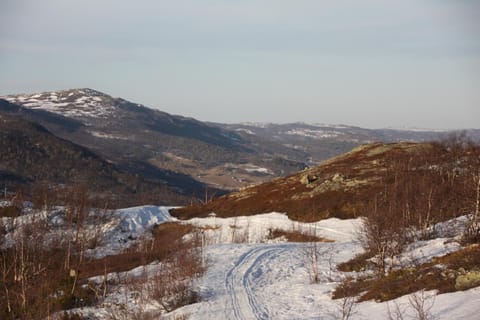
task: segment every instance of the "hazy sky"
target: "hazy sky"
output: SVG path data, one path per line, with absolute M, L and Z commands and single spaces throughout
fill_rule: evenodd
M 88 87 L 168 112 L 216 122 L 290 122 L 299 121 L 372 127 L 480 128 L 480 0 L 168 0 L 0 0 L 0 95 Z

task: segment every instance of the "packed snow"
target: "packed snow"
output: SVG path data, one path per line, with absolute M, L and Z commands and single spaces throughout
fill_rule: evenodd
M 332 291 L 348 274 L 337 270 L 336 265 L 350 259 L 362 251 L 361 244 L 357 241 L 358 231 L 362 224 L 362 219 L 342 220 L 333 218 L 313 223 L 303 223 L 290 220 L 285 214 L 272 212 L 248 217 L 220 218 L 212 214 L 206 218 L 197 218 L 179 222 L 193 225 L 202 230 L 204 238 L 204 255 L 207 271 L 196 283 L 197 290 L 201 297 L 201 302 L 185 306 L 166 314 L 158 304 L 135 292 L 134 288 L 127 285 L 117 285 L 100 306 L 83 308 L 76 310 L 92 319 L 115 319 L 124 314 L 126 319 L 141 312 L 148 312 L 153 319 L 240 319 L 338 319 L 342 311 L 341 300 L 331 300 Z M 148 235 L 153 226 L 170 221 L 178 221 L 169 214 L 170 207 L 142 206 L 109 212 L 102 221 L 91 220 L 91 229 L 101 230 L 102 238 L 101 245 L 88 254 L 99 257 L 116 253 L 135 243 L 142 237 Z M 478 306 L 480 302 L 480 287 L 465 291 L 438 295 L 434 292 L 424 292 L 431 314 L 437 319 L 478 319 Z M 435 228 L 441 238 L 417 242 L 408 249 L 403 258 L 430 261 L 433 257 L 443 255 L 459 248 L 457 240 L 448 227 L 449 223 L 443 223 Z M 269 235 L 273 229 L 304 231 L 333 241 L 316 243 L 319 254 L 319 283 L 312 283 L 308 252 L 311 243 L 289 243 L 279 239 L 272 239 Z M 354 304 L 354 315 L 349 319 L 388 319 L 388 309 L 396 307 L 403 311 L 406 320 L 413 316 L 410 302 L 411 294 L 392 301 L 381 303 L 371 301 Z M 49 212 L 29 213 L 17 218 L 3 218 L 2 222 L 11 233 L 24 224 L 41 219 L 58 228 L 57 232 L 65 232 L 61 213 L 63 208 L 59 207 Z M 159 266 L 158 262 L 118 274 L 108 274 L 109 279 L 132 276 L 137 277 L 153 275 Z M 460 218 L 450 221 L 451 226 L 460 225 L 464 221 Z M 90 281 L 101 282 L 101 277 L 93 277 Z

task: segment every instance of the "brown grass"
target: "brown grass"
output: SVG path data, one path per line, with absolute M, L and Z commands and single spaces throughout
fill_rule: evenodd
M 274 230 L 270 230 L 269 239 L 274 239 L 282 237 L 286 238 L 288 242 L 332 242 L 334 241 L 328 239 L 309 234 L 308 233 L 295 230 L 296 231 L 288 231 L 277 229 L 272 229 Z
M 368 260 L 374 256 L 373 252 L 365 252 L 360 254 L 359 254 L 352 259 L 348 261 L 342 263 L 337 266 L 337 270 L 344 272 L 351 272 L 355 271 L 358 272 L 366 270 L 371 268 L 372 267 Z

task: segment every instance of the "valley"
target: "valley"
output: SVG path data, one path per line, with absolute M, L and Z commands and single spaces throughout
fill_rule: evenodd
M 479 282 L 480 200 L 480 129 L 466 131 L 370 129 L 341 125 L 295 123 L 285 124 L 231 124 L 209 123 L 167 113 L 87 88 L 31 94 L 3 96 L 0 100 L 0 182 L 3 187 L 0 204 L 0 319 L 246 319 L 476 319 L 480 299 Z
M 92 89 L 85 88 L 30 94 L 19 94 L 0 97 L 0 112 L 13 114 L 26 120 L 40 124 L 56 136 L 87 148 L 122 170 L 134 175 L 140 175 L 156 182 L 167 184 L 183 193 L 202 198 L 208 188 L 219 194 L 291 174 L 348 151 L 362 144 L 374 142 L 390 142 L 407 141 L 416 142 L 437 140 L 447 137 L 451 132 L 439 130 L 417 130 L 367 129 L 343 125 L 331 125 L 296 123 L 286 124 L 264 124 L 256 123 L 234 124 L 204 123 L 194 119 L 171 115 L 143 105 L 116 98 Z M 465 131 L 475 141 L 480 141 L 480 130 Z

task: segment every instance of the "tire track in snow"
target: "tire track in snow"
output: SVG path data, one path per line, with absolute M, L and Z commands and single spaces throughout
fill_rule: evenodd
M 258 303 L 254 293 L 251 287 L 251 283 L 250 279 L 252 275 L 262 262 L 269 258 L 273 259 L 281 252 L 286 250 L 284 246 L 273 245 L 275 246 L 265 246 L 252 248 L 241 256 L 227 274 L 225 280 L 225 286 L 231 302 L 235 318 L 247 320 L 254 319 L 264 320 L 269 318 L 269 313 L 265 306 Z

